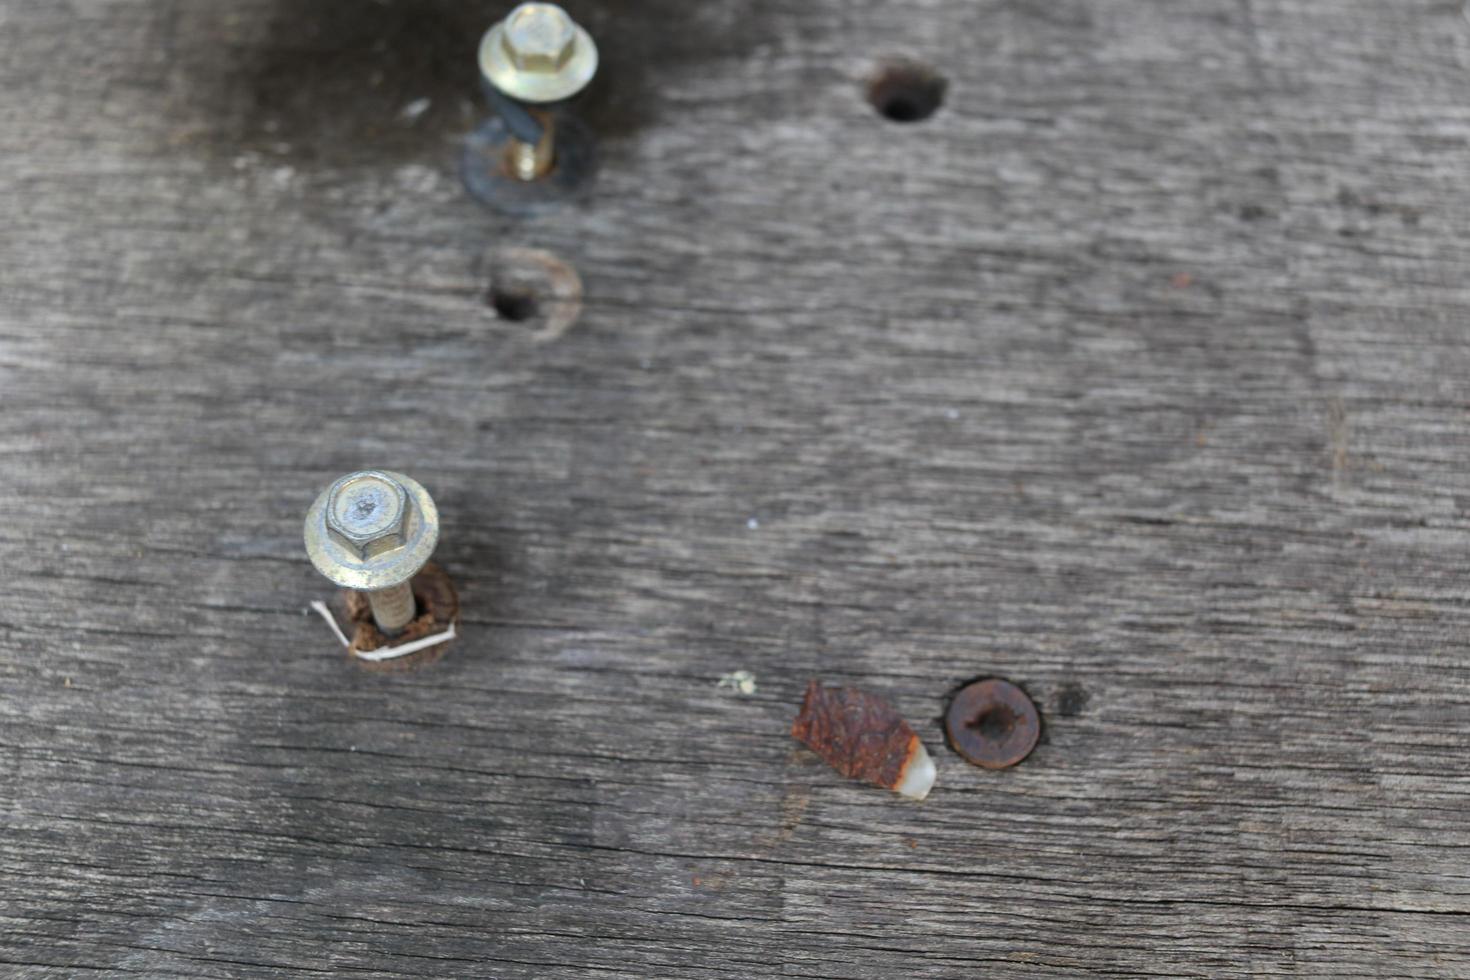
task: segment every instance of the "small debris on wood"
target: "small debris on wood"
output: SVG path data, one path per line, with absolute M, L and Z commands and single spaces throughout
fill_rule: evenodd
M 721 676 L 717 685 L 721 689 L 728 688 L 743 696 L 750 696 L 755 694 L 757 690 L 755 674 L 747 670 L 737 670 Z
M 913 729 L 886 700 L 853 687 L 824 687 L 814 678 L 807 686 L 802 707 L 792 726 L 792 734 L 844 776 L 878 785 L 919 801 L 926 798 L 936 779 L 936 767 Z
M 399 118 L 409 124 L 415 123 L 431 108 L 432 100 L 426 97 L 413 100 L 403 107 L 399 114 Z

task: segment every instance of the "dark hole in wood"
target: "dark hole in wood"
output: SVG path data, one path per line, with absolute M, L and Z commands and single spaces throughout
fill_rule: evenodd
M 1059 692 L 1057 704 L 1057 713 L 1062 716 L 1071 717 L 1080 714 L 1086 706 L 1090 698 L 1087 692 L 1078 685 L 1068 685 Z
M 894 63 L 882 67 L 870 82 L 868 89 L 868 100 L 881 115 L 890 120 L 901 123 L 912 123 L 928 118 L 942 105 L 947 84 L 946 80 L 930 67 L 913 63 Z
M 539 305 L 535 295 L 530 289 L 510 287 L 493 287 L 488 295 L 489 303 L 500 318 L 510 322 L 525 322 L 534 318 L 538 313 Z

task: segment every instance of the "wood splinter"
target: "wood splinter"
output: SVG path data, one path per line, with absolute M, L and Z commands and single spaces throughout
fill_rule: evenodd
M 815 678 L 807 685 L 802 707 L 792 726 L 792 734 L 845 777 L 869 782 L 918 801 L 926 798 L 936 779 L 936 767 L 916 733 L 887 701 L 854 687 L 824 687 Z

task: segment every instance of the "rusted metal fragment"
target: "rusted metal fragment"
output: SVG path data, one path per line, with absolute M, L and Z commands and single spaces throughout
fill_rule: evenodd
M 807 686 L 802 707 L 792 726 L 792 736 L 808 746 L 843 776 L 869 782 L 918 800 L 926 797 L 935 779 L 935 765 L 915 732 L 887 701 L 854 687 L 824 687 L 814 678 Z

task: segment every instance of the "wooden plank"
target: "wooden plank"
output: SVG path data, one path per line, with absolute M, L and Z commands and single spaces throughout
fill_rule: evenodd
M 1466 501 L 1467 415 L 1463 218 L 1470 201 L 1469 28 L 1457 3 L 939 0 L 905 3 L 577 3 L 607 58 L 584 114 L 603 136 L 602 177 L 587 205 L 519 223 L 483 212 L 459 188 L 455 150 L 478 116 L 473 44 L 504 6 L 429 0 L 123 0 L 78 4 L 0 0 L 0 436 L 7 594 L 0 602 L 0 974 L 19 976 L 937 977 L 1208 976 L 1454 977 L 1470 974 L 1466 750 L 1470 747 Z M 365 464 L 403 469 L 431 489 L 445 519 L 439 559 L 461 586 L 465 638 L 431 671 L 389 678 L 352 669 L 305 604 L 329 591 L 301 553 L 301 515 L 332 477 Z M 904 710 L 939 762 L 935 793 L 917 805 L 838 779 L 786 733 L 810 676 L 879 691 Z M 991 673 L 1022 683 L 1043 709 L 1043 743 L 1020 769 L 983 773 L 945 749 L 938 720 L 955 685 Z M 545 248 L 576 268 L 586 287 L 582 319 L 554 341 L 486 305 L 492 253 L 508 247 Z M 918 125 L 891 124 L 864 101 L 867 74 L 894 54 L 922 59 L 949 80 L 944 107 Z M 756 674 L 751 698 L 716 687 L 735 668 Z

